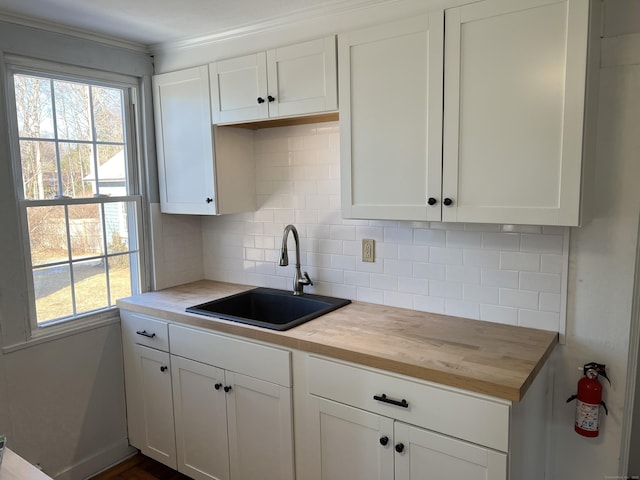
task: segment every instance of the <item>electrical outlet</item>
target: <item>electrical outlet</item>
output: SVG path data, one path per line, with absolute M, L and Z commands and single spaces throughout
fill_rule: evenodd
M 375 240 L 371 239 L 362 239 L 362 262 L 375 262 Z

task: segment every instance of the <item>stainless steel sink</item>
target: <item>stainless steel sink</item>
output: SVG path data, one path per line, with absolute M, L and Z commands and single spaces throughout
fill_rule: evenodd
M 289 329 L 351 303 L 349 300 L 311 294 L 295 295 L 291 291 L 263 288 L 256 288 L 251 290 L 209 302 L 187 308 L 186 312 L 201 314 L 218 318 L 281 331 Z

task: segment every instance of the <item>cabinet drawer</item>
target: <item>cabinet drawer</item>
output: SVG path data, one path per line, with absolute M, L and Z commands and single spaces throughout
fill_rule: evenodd
M 508 450 L 509 415 L 510 409 L 508 402 L 501 402 L 432 385 L 420 383 L 371 370 L 310 356 L 308 361 L 309 393 L 359 408 L 385 416 L 504 452 Z M 401 403 L 406 402 L 406 407 L 374 399 L 383 395 L 389 400 Z
M 168 333 L 168 323 L 140 314 L 121 310 L 120 313 L 123 337 L 131 342 L 167 352 L 169 348 Z
M 174 325 L 170 325 L 170 350 L 172 354 L 191 359 L 203 363 L 232 371 L 287 387 L 291 387 L 290 362 L 290 352 L 284 350 L 203 331 Z

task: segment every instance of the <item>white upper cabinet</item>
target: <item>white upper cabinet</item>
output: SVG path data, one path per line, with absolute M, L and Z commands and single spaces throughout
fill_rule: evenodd
M 444 11 L 438 13 L 341 35 L 339 43 L 342 209 L 344 218 L 355 218 L 578 226 L 581 218 L 582 172 L 584 145 L 586 95 L 595 90 L 587 88 L 590 1 L 586 0 L 487 0 Z
M 154 105 L 161 212 L 169 213 L 211 215 L 255 210 L 255 170 L 253 154 L 253 132 L 245 129 L 213 128 L 211 121 L 209 74 L 208 67 L 203 66 L 185 70 L 153 76 Z
M 337 110 L 337 85 L 335 36 L 284 47 L 228 60 L 219 61 L 210 65 L 211 79 L 211 102 L 214 124 L 235 123 L 332 111 Z
M 443 197 L 451 199 L 451 206 L 442 208 L 442 219 L 446 221 L 556 225 L 578 225 L 580 221 L 581 178 L 589 15 L 589 2 L 584 0 L 521 0 L 517 1 L 489 0 L 446 11 L 445 50 Z
M 443 20 L 443 11 L 429 15 L 349 33 L 339 36 L 339 69 L 342 207 L 343 215 L 348 218 L 440 220 L 440 213 L 428 208 L 428 197 L 439 199 L 441 186 L 442 136 Z

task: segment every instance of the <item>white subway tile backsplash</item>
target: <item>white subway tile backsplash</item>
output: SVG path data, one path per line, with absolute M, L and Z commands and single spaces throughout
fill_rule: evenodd
M 492 250 L 474 249 L 465 249 L 463 253 L 463 261 L 465 265 L 482 267 L 493 268 L 499 268 L 500 258 L 500 252 Z
M 499 289 L 496 287 L 492 287 L 470 284 L 463 284 L 463 300 L 467 302 L 474 302 L 478 304 L 499 304 Z
M 392 291 L 384 290 L 384 304 L 400 308 L 413 309 L 413 297 L 411 294 Z
M 562 302 L 561 279 L 566 277 L 568 253 L 566 228 L 519 225 L 502 225 L 383 220 L 343 219 L 340 208 L 339 136 L 337 123 L 259 129 L 255 134 L 257 173 L 258 211 L 249 213 L 182 221 L 175 215 L 162 222 L 163 256 L 180 278 L 180 259 L 184 257 L 187 264 L 202 267 L 206 278 L 290 290 L 295 267 L 277 267 L 283 228 L 290 223 L 295 224 L 300 234 L 301 264 L 315 283 L 307 291 L 363 301 L 535 328 L 559 329 Z M 362 238 L 375 239 L 375 263 L 361 262 Z M 198 240 L 197 245 L 186 238 L 190 228 Z M 293 265 L 293 240 L 289 238 L 290 261 Z M 192 253 L 200 245 L 202 260 Z
M 558 313 L 535 311 L 537 310 L 526 310 L 524 309 L 519 311 L 518 325 L 524 327 L 534 328 L 547 330 L 558 331 L 559 328 L 560 318 Z
M 504 306 L 520 308 L 537 309 L 538 305 L 539 294 L 536 292 L 523 291 L 511 289 L 500 289 L 499 298 L 499 303 Z
M 415 295 L 413 298 L 414 309 L 421 311 L 430 312 L 440 314 L 444 314 L 445 308 L 445 299 L 439 298 L 423 295 Z
M 463 265 L 463 249 L 453 248 L 431 247 L 429 249 L 429 261 L 432 263 L 437 263 L 449 265 Z
M 446 231 L 446 248 L 480 248 L 482 241 L 482 232 L 462 231 L 454 231 Z
M 363 272 L 353 271 L 344 271 L 344 280 L 345 284 L 352 286 L 361 287 L 370 287 L 371 285 L 370 278 L 371 274 Z
M 535 235 L 531 234 L 523 234 L 521 240 L 521 251 L 526 252 L 561 254 L 563 253 L 563 243 L 564 237 L 561 235 L 547 235 L 539 234 Z
M 411 245 L 400 244 L 398 247 L 398 259 L 403 260 L 409 260 L 413 261 L 424 262 L 428 261 L 429 255 L 429 250 L 427 246 L 417 245 Z
M 561 295 L 559 294 L 542 292 L 540 293 L 539 306 L 539 310 L 542 311 L 552 312 L 559 313 L 561 310 Z
M 357 294 L 356 299 L 359 301 L 380 304 L 384 304 L 384 291 L 369 288 L 359 287 L 357 290 Z
M 541 256 L 539 254 L 531 253 L 505 252 L 500 252 L 500 269 L 507 270 L 530 271 L 536 272 L 541 270 L 540 269 Z
M 512 233 L 482 233 L 482 247 L 486 249 L 505 251 L 518 251 L 520 244 L 520 235 Z
M 446 279 L 446 268 L 448 267 L 443 264 L 425 263 L 413 263 L 413 277 L 418 278 L 443 281 Z
M 500 270 L 486 268 L 481 271 L 481 283 L 483 286 L 487 286 L 518 289 L 519 285 L 519 272 L 516 271 Z
M 370 275 L 370 284 L 371 288 L 383 290 L 391 290 L 396 291 L 398 288 L 398 277 L 394 275 L 376 274 L 374 273 Z
M 482 304 L 480 307 L 480 320 L 482 320 L 504 324 L 513 325 L 518 325 L 518 309 L 509 307 L 494 305 L 488 305 Z
M 540 271 L 544 273 L 562 274 L 564 267 L 565 260 L 562 255 L 543 254 L 541 257 L 541 264 Z
M 445 302 L 445 314 L 453 316 L 468 318 L 473 319 L 479 319 L 480 309 L 479 311 L 480 306 L 478 303 L 447 299 Z
M 412 293 L 412 294 L 427 295 L 429 282 L 425 279 L 414 278 L 408 277 L 398 277 L 398 291 Z
M 528 272 L 522 272 L 520 275 L 520 282 L 519 289 L 525 290 L 553 293 L 560 293 L 561 283 L 561 279 L 560 275 Z
M 480 284 L 481 280 L 481 271 L 480 267 L 464 265 L 446 265 L 446 281 L 451 282 L 455 282 L 471 284 Z
M 425 229 L 422 228 L 414 230 L 414 243 L 418 245 L 426 245 L 442 247 L 446 246 L 446 231 L 439 230 Z
M 442 282 L 433 280 L 429 282 L 429 295 L 437 297 L 446 298 L 462 299 L 462 284 L 456 283 Z
M 383 259 L 383 269 L 384 273 L 397 276 L 411 276 L 412 274 L 413 265 L 411 261 L 407 261 L 390 259 Z
M 390 243 L 412 243 L 413 237 L 413 231 L 408 228 L 386 227 L 384 230 L 384 241 Z

